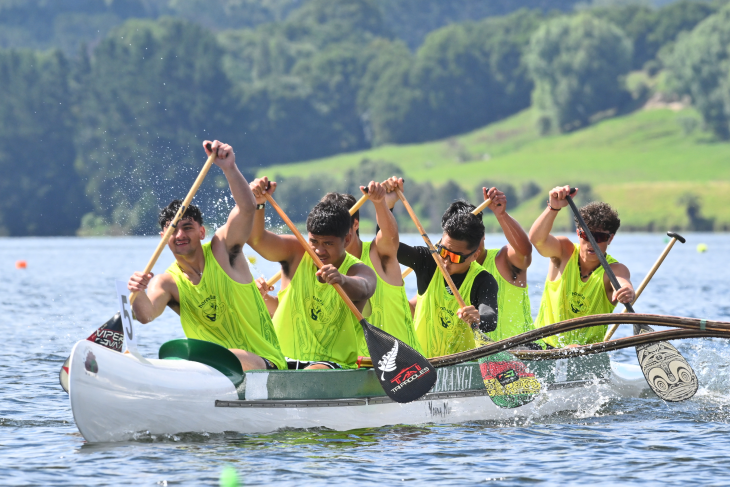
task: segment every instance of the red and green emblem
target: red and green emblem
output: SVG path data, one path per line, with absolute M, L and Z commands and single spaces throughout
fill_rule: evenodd
M 501 352 L 479 360 L 481 374 L 489 396 L 498 407 L 507 408 L 515 408 L 531 402 L 541 390 L 541 386 L 535 375 L 529 372 L 524 364 L 507 352 Z

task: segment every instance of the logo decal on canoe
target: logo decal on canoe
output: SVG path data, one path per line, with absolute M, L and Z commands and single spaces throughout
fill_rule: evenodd
M 381 380 L 384 381 L 384 372 L 391 372 L 396 369 L 396 359 L 398 351 L 398 341 L 395 339 L 393 348 L 389 352 L 384 355 L 378 363 L 378 367 L 382 372 L 381 376 Z
M 97 362 L 95 356 L 93 352 L 89 351 L 86 357 L 84 364 L 86 371 L 96 374 L 99 370 Z

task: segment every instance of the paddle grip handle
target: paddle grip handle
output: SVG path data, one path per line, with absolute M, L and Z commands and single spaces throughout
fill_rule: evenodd
M 575 216 L 594 250 L 595 250 L 600 262 L 614 289 L 617 290 L 621 288 L 621 286 L 602 252 L 599 249 L 598 245 L 570 195 L 567 195 L 566 198 Z M 630 313 L 636 313 L 630 303 L 623 303 L 626 309 Z M 576 191 L 571 187 L 571 194 Z
M 270 195 L 266 192 L 265 196 L 267 201 L 274 208 L 285 223 L 289 228 L 305 250 L 310 256 L 319 270 L 324 265 L 309 244 L 286 214 Z M 358 321 L 363 321 L 364 318 L 342 287 L 338 284 L 332 284 L 332 285 L 356 317 Z

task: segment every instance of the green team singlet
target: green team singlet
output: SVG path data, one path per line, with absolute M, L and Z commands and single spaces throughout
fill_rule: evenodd
M 609 301 L 603 282 L 604 270 L 602 266 L 596 268 L 585 283 L 581 280 L 578 262 L 579 256 L 579 245 L 575 244 L 574 250 L 561 276 L 555 281 L 546 280 L 545 286 L 538 315 L 534 327 L 542 327 L 572 318 L 597 314 L 612 313 L 616 306 Z M 572 331 L 545 338 L 545 342 L 554 347 L 562 347 L 573 344 L 581 345 L 602 342 L 607 330 L 607 325 L 602 325 Z M 610 255 L 606 255 L 606 259 L 609 264 L 619 262 Z
M 458 318 L 457 313 L 459 305 L 447 286 L 439 268 L 437 268 L 426 292 L 418 296 L 414 319 L 416 335 L 420 344 L 421 351 L 429 358 L 451 354 L 476 348 L 474 335 L 470 325 Z M 459 289 L 459 293 L 468 305 L 474 278 L 485 269 L 476 262 L 472 262 L 463 283 Z
M 496 265 L 496 257 L 501 249 L 493 249 L 487 251 L 483 266 L 496 280 L 499 286 L 498 295 L 498 324 L 496 329 L 486 334 L 492 341 L 499 341 L 534 329 L 532 321 L 530 304 L 527 286 L 523 288 L 514 285 L 502 277 Z
M 332 285 L 320 283 L 316 276 L 317 268 L 309 254 L 305 253 L 289 285 L 278 293 L 279 305 L 273 319 L 275 329 L 279 339 L 282 351 L 286 357 L 302 361 L 325 361 L 334 362 L 346 368 L 357 368 L 357 337 L 355 333 L 355 326 L 361 327 L 353 314 Z M 351 266 L 361 262 L 349 253 L 338 269 L 340 273 L 345 274 Z
M 182 327 L 187 337 L 216 343 L 229 349 L 239 349 L 251 352 L 267 359 L 283 371 L 287 368 L 269 313 L 255 282 L 247 284 L 238 283 L 228 276 L 220 266 L 212 252 L 211 241 L 202 245 L 205 259 L 205 266 L 200 282 L 194 286 L 180 269 L 177 263 L 173 263 L 166 271 L 174 277 L 180 297 L 180 315 Z
M 388 284 L 377 274 L 370 257 L 371 242 L 362 242 L 362 250 L 361 261 L 375 271 L 377 278 L 377 284 L 375 292 L 369 301 L 372 312 L 368 319 L 369 323 L 385 331 L 420 352 L 420 347 L 416 338 L 409 304 L 404 285 L 396 286 Z M 365 340 L 362 327 L 358 322 L 354 327 L 357 335 L 358 350 L 359 356 L 370 356 Z

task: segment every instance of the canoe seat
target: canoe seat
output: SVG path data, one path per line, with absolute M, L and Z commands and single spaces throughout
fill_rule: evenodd
M 243 381 L 245 376 L 240 362 L 234 354 L 224 347 L 215 343 L 194 339 L 177 339 L 166 342 L 159 349 L 158 355 L 160 359 L 177 360 L 186 360 L 198 362 L 212 367 L 222 373 L 233 383 L 237 389 Z

